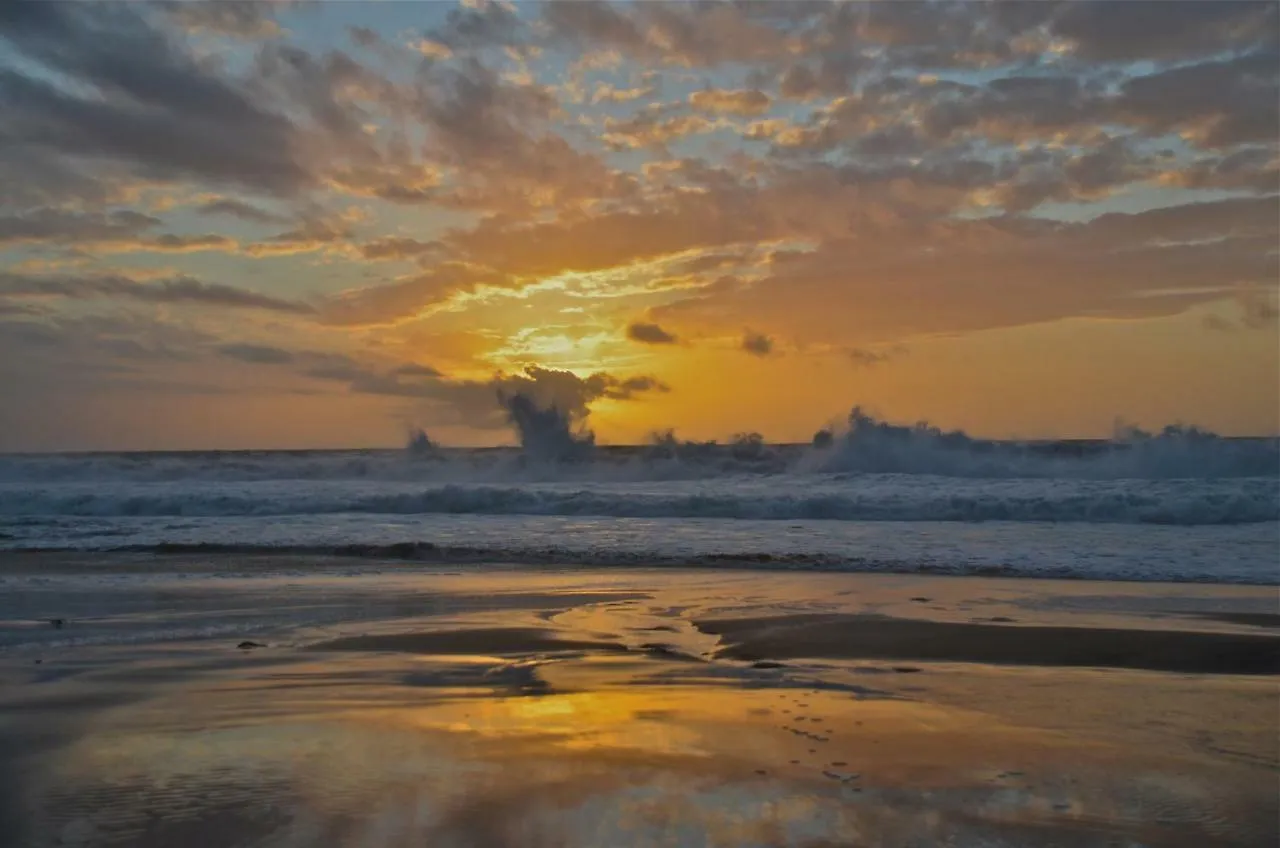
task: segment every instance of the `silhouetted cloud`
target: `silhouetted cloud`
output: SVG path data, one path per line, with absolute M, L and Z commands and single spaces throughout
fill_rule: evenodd
M 120 274 L 83 275 L 61 274 L 36 275 L 0 272 L 0 294 L 12 297 L 54 297 L 80 300 L 105 297 L 121 297 L 155 303 L 189 304 L 220 307 L 257 309 L 298 314 L 309 314 L 313 309 L 307 305 L 217 283 L 208 283 L 189 277 L 180 277 L 143 282 Z
M 212 215 L 226 215 L 253 223 L 264 224 L 284 223 L 287 219 L 282 216 L 261 209 L 251 204 L 231 198 L 220 198 L 202 204 L 197 208 L 201 213 Z
M 870 368 L 883 364 L 906 354 L 907 350 L 903 345 L 884 349 L 862 348 L 850 348 L 847 353 L 849 360 L 858 368 Z
M 294 361 L 294 356 L 290 351 L 280 348 L 268 346 L 243 343 L 224 344 L 218 348 L 219 353 L 229 358 L 249 363 L 264 364 L 285 364 Z
M 674 343 L 678 340 L 675 335 L 666 331 L 659 324 L 642 322 L 635 322 L 627 326 L 627 338 L 640 343 L 657 345 Z
M 741 341 L 741 349 L 749 354 L 760 357 L 767 357 L 773 352 L 774 342 L 772 338 L 764 334 L 746 330 Z

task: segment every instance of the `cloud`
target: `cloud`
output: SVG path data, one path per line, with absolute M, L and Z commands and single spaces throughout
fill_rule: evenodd
M 1280 21 L 1274 4 L 1239 0 L 1192 0 L 1159 4 L 1158 11 L 1141 4 L 1107 2 L 1102 0 L 1063 4 L 1057 9 L 1046 3 L 1044 9 L 1052 35 L 1070 42 L 1075 56 L 1087 60 L 1115 61 L 1156 60 L 1181 60 L 1252 47 L 1273 38 Z
M 0 295 L 12 297 L 49 297 L 81 300 L 106 297 L 121 297 L 147 302 L 255 309 L 297 314 L 310 314 L 313 308 L 305 304 L 281 299 L 217 283 L 208 283 L 189 277 L 177 277 L 151 282 L 142 282 L 120 274 L 54 275 L 31 275 L 0 271 Z
M 507 287 L 513 284 L 511 278 L 492 269 L 458 262 L 440 264 L 422 273 L 404 278 L 392 283 L 345 291 L 329 298 L 320 306 L 319 315 L 322 322 L 342 326 L 370 326 L 394 323 L 412 317 L 427 306 L 440 302 L 458 292 L 473 290 L 481 284 L 497 287 Z
M 416 363 L 407 363 L 394 369 L 392 373 L 398 376 L 432 378 L 437 378 L 443 376 L 441 372 L 432 367 Z
M 34 147 L 74 159 L 112 161 L 129 167 L 135 175 L 147 178 L 233 183 L 256 190 L 290 193 L 313 181 L 298 159 L 299 137 L 290 120 L 261 106 L 246 90 L 211 71 L 145 16 L 140 6 L 105 4 L 11 3 L 0 17 L 0 35 L 24 62 L 41 64 L 45 70 L 37 77 L 0 62 L 0 109 L 6 116 L 0 133 L 9 148 Z M 67 89 L 50 81 L 61 77 L 76 83 Z
M 1223 322 L 1273 331 L 1275 302 L 1242 296 L 1274 283 L 1280 185 L 1280 45 L 1273 3 L 570 3 L 518 5 L 480 0 L 427 14 L 412 32 L 374 7 L 357 28 L 335 30 L 309 15 L 258 3 L 0 4 L 0 312 L 28 344 L 59 350 L 69 372 L 98 357 L 115 369 L 167 369 L 179 354 L 244 378 L 228 359 L 256 363 L 255 379 L 295 379 L 323 394 L 354 392 L 440 412 L 443 420 L 501 426 L 497 390 L 537 389 L 579 410 L 664 390 L 612 364 L 687 355 L 676 337 L 738 339 L 743 327 L 763 327 L 798 350 L 838 351 L 854 367 L 876 367 L 917 336 L 958 334 L 1072 318 L 1149 319 L 1235 296 L 1241 305 Z M 211 336 L 198 343 L 131 344 L 126 332 L 104 331 L 76 348 L 57 322 L 102 312 L 170 314 Z M 455 375 L 534 357 L 584 367 L 564 341 L 610 365 L 593 378 L 535 372 L 459 380 L 413 360 L 426 350 Z M 228 333 L 226 309 L 259 309 L 252 337 Z M 776 355 L 771 337 L 753 331 L 740 341 L 752 355 Z M 106 262 L 126 252 L 131 268 Z
M 442 245 L 435 242 L 425 242 L 409 237 L 389 236 L 370 241 L 359 246 L 360 254 L 366 259 L 375 260 L 399 260 L 418 257 L 441 249 Z
M 596 372 L 584 378 L 568 371 L 531 365 L 522 373 L 497 376 L 487 384 L 498 393 L 508 396 L 521 395 L 530 398 L 543 408 L 555 407 L 573 417 L 585 417 L 592 402 L 600 399 L 631 400 L 650 392 L 669 393 L 670 387 L 655 377 L 643 375 L 621 378 L 607 372 Z
M 848 94 L 850 89 L 849 80 L 858 63 L 847 56 L 843 61 L 829 58 L 820 62 L 816 70 L 810 63 L 797 63 L 786 68 L 778 82 L 778 90 L 782 97 L 799 100 L 807 100 L 821 96 L 837 97 Z
M 758 116 L 768 111 L 772 101 L 768 95 L 757 89 L 726 90 L 706 89 L 692 93 L 688 100 L 693 107 L 709 112 L 747 117 Z
M 207 215 L 225 215 L 253 223 L 261 224 L 284 223 L 287 219 L 280 215 L 263 210 L 251 204 L 231 198 L 220 198 L 200 204 L 196 210 Z
M 651 86 L 621 89 L 604 82 L 598 82 L 590 100 L 593 105 L 602 102 L 609 103 L 624 103 L 651 97 L 656 93 L 656 89 Z
M 405 366 L 383 371 L 348 360 L 337 359 L 327 367 L 317 366 L 309 372 L 311 376 L 347 382 L 350 392 L 415 398 L 427 403 L 440 420 L 485 429 L 502 429 L 510 424 L 504 399 L 523 397 L 537 409 L 557 409 L 571 421 L 582 421 L 589 415 L 591 404 L 598 400 L 633 401 L 647 394 L 670 392 L 670 387 L 651 375 L 620 377 L 608 372 L 598 372 L 582 377 L 565 370 L 535 366 L 513 373 L 499 373 L 486 380 L 448 379 L 429 368 L 406 374 Z
M 248 363 L 263 364 L 286 364 L 294 361 L 294 356 L 290 351 L 275 347 L 242 343 L 224 344 L 218 348 L 218 352 L 226 357 Z
M 741 341 L 741 349 L 747 353 L 759 357 L 766 357 L 772 354 L 774 347 L 774 341 L 770 336 L 748 330 L 744 334 Z
M 170 19 L 187 31 L 239 37 L 249 39 L 262 39 L 276 36 L 281 33 L 281 28 L 272 16 L 276 6 L 285 5 L 277 0 L 270 2 L 263 0 L 177 0 L 157 4 Z
M 31 304 L 16 302 L 0 301 L 0 316 L 31 315 L 37 315 L 42 312 L 39 308 Z
M 722 127 L 719 122 L 697 115 L 679 115 L 665 116 L 666 109 L 653 109 L 640 112 L 630 118 L 622 119 L 606 118 L 603 138 L 611 147 L 617 150 L 652 148 L 660 149 L 669 143 L 689 136 L 708 133 Z
M 679 341 L 675 335 L 665 330 L 659 325 L 654 323 L 634 322 L 627 326 L 627 338 L 643 344 L 656 345 L 673 344 Z
M 1178 67 L 1131 79 L 1124 83 L 1111 105 L 1111 116 L 1154 133 L 1180 132 L 1204 147 L 1218 148 L 1250 143 L 1274 143 L 1280 119 L 1280 53 L 1263 51 L 1230 58 Z
M 886 349 L 860 348 L 852 348 L 847 351 L 848 358 L 856 368 L 872 368 L 907 354 L 907 349 L 901 345 Z
M 1192 203 L 1138 213 L 1109 213 L 1082 223 L 1006 216 L 985 220 L 955 221 L 880 233 L 872 238 L 831 239 L 816 248 L 771 265 L 767 273 L 745 288 L 700 295 L 652 309 L 652 318 L 726 332 L 745 321 L 760 321 L 803 342 L 874 344 L 892 343 L 917 335 L 964 332 L 1052 321 L 1068 317 L 1139 318 L 1175 314 L 1240 286 L 1264 287 L 1280 276 L 1280 257 L 1274 252 L 1274 234 L 1280 223 L 1280 208 L 1275 196 Z
M 1266 294 L 1256 294 L 1241 298 L 1242 323 L 1246 327 L 1252 329 L 1263 329 L 1275 327 L 1280 319 L 1280 305 L 1272 293 Z
M 81 212 L 52 208 L 40 208 L 20 214 L 0 216 L 0 245 L 49 241 L 64 243 L 80 243 L 130 238 L 160 223 L 158 218 L 131 210 L 120 210 L 109 212 Z

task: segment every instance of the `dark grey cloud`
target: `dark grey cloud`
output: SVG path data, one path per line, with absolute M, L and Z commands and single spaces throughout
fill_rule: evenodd
M 1164 172 L 1161 177 L 1166 184 L 1188 188 L 1208 188 L 1244 190 L 1268 194 L 1280 192 L 1280 153 L 1272 146 L 1242 147 L 1225 155 L 1204 157 L 1185 166 L 1176 166 Z
M 40 64 L 46 72 L 37 77 L 24 72 L 22 65 L 0 66 L 0 109 L 6 117 L 0 125 L 0 141 L 9 151 L 33 148 L 74 158 L 111 161 L 128 165 L 138 177 L 234 183 L 259 191 L 293 192 L 313 180 L 297 159 L 298 133 L 289 119 L 262 106 L 242 87 L 221 76 L 153 23 L 142 4 L 10 2 L 0 7 L 0 36 L 24 62 Z M 73 81 L 73 87 L 64 88 L 50 81 L 60 77 Z
M 665 330 L 657 323 L 635 322 L 627 326 L 627 337 L 632 340 L 644 344 L 672 344 L 678 341 L 675 335 Z
M 455 50 L 509 46 L 520 44 L 527 38 L 527 27 L 514 7 L 502 2 L 483 2 L 450 9 L 443 24 L 427 33 L 429 39 Z
M 1023 4 L 1041 7 L 1052 35 L 1074 42 L 1076 56 L 1082 59 L 1106 61 L 1132 61 L 1144 59 L 1175 61 L 1275 43 L 1280 27 L 1277 4 L 1255 0 L 1179 0 L 1175 2 L 1126 2 L 1114 0 L 1072 0 L 1072 2 Z M 999 2 L 996 6 L 1018 5 Z
M 632 400 L 651 392 L 666 393 L 671 388 L 653 376 L 641 375 L 624 378 L 605 372 L 597 372 L 583 378 L 570 371 L 533 366 L 518 374 L 498 375 L 486 384 L 497 396 L 525 396 L 542 408 L 554 407 L 574 418 L 585 417 L 592 402 L 599 399 Z
M 629 400 L 641 394 L 649 392 L 668 393 L 672 390 L 668 384 L 652 376 L 637 376 L 619 380 L 608 375 L 603 375 L 605 387 L 601 396 L 617 400 Z
M 208 215 L 224 215 L 259 224 L 283 223 L 289 220 L 284 216 L 264 210 L 249 203 L 231 198 L 221 198 L 200 204 L 197 209 L 200 213 Z
M 1249 143 L 1276 143 L 1280 133 L 1280 50 L 1268 50 L 1231 58 L 1178 67 L 1128 80 L 1112 103 L 1110 113 L 1112 117 L 1157 133 L 1185 131 L 1206 147 L 1225 147 Z
M 417 363 L 402 363 L 398 365 L 362 360 L 343 354 L 315 352 L 294 353 L 291 358 L 300 365 L 302 376 L 328 381 L 345 383 L 348 391 L 359 394 L 431 399 L 437 396 L 439 382 L 444 376 L 437 369 Z
M 774 340 L 768 335 L 748 330 L 744 334 L 741 341 L 741 349 L 749 354 L 760 357 L 766 357 L 772 354 L 774 347 Z
M 849 93 L 851 88 L 851 78 L 861 63 L 854 60 L 850 57 L 830 57 L 817 63 L 801 62 L 787 67 L 778 80 L 778 89 L 781 96 L 793 99 L 806 100 L 820 96 L 839 96 Z
M 231 343 L 219 346 L 218 352 L 226 357 L 248 363 L 263 364 L 286 364 L 294 361 L 294 354 L 287 350 L 276 347 L 244 343 Z
M 83 275 L 61 274 L 37 275 L 0 271 L 0 295 L 15 297 L 54 297 L 80 300 L 107 297 L 121 297 L 153 303 L 187 304 L 231 308 L 248 308 L 307 315 L 313 311 L 310 306 L 222 284 L 204 282 L 194 278 L 181 276 L 152 282 L 142 282 L 121 274 L 87 274 Z
M 395 375 L 405 377 L 438 378 L 444 376 L 441 372 L 433 367 L 416 363 L 407 363 L 396 368 L 391 372 Z
M 645 394 L 669 392 L 671 388 L 653 376 L 641 375 L 623 378 L 601 371 L 582 378 L 570 371 L 532 366 L 522 372 L 497 374 L 487 380 L 460 380 L 448 378 L 432 367 L 414 363 L 390 366 L 360 361 L 341 354 L 296 354 L 294 359 L 305 366 L 301 372 L 303 376 L 346 384 L 347 390 L 353 393 L 417 399 L 427 403 L 447 420 L 481 428 L 498 429 L 509 424 L 503 398 L 522 396 L 538 408 L 555 408 L 577 421 L 586 417 L 591 403 L 598 399 L 633 400 Z
M 161 223 L 157 218 L 130 210 L 121 210 L 109 212 L 82 212 L 53 208 L 40 208 L 19 214 L 0 216 L 0 245 L 27 242 L 49 242 L 76 243 L 130 238 Z

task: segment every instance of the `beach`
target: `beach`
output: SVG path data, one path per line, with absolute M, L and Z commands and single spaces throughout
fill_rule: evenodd
M 749 570 L 418 563 L 369 556 L 10 552 L 0 558 L 0 829 L 15 846 L 78 845 L 300 846 L 803 845 L 1047 845 L 1246 846 L 1275 844 L 1277 832 L 1279 613 L 1275 587 Z

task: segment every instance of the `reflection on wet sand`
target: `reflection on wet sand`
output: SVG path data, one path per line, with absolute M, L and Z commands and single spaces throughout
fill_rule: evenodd
M 279 633 L 251 652 L 209 642 L 93 650 L 4 661 L 0 714 L 4 737 L 23 741 L 0 748 L 0 824 L 16 846 L 468 846 L 1037 846 L 1244 846 L 1274 844 L 1277 817 L 1274 677 L 874 659 L 849 647 L 812 657 L 797 649 L 772 662 L 736 661 L 698 620 L 726 621 L 667 587 L 646 592 L 633 585 L 629 597 L 580 600 L 548 590 L 542 610 L 438 606 L 438 614 Z M 794 579 L 768 602 L 769 580 L 758 578 L 733 603 L 738 615 L 802 608 Z M 967 586 L 990 597 L 997 587 L 976 580 Z

